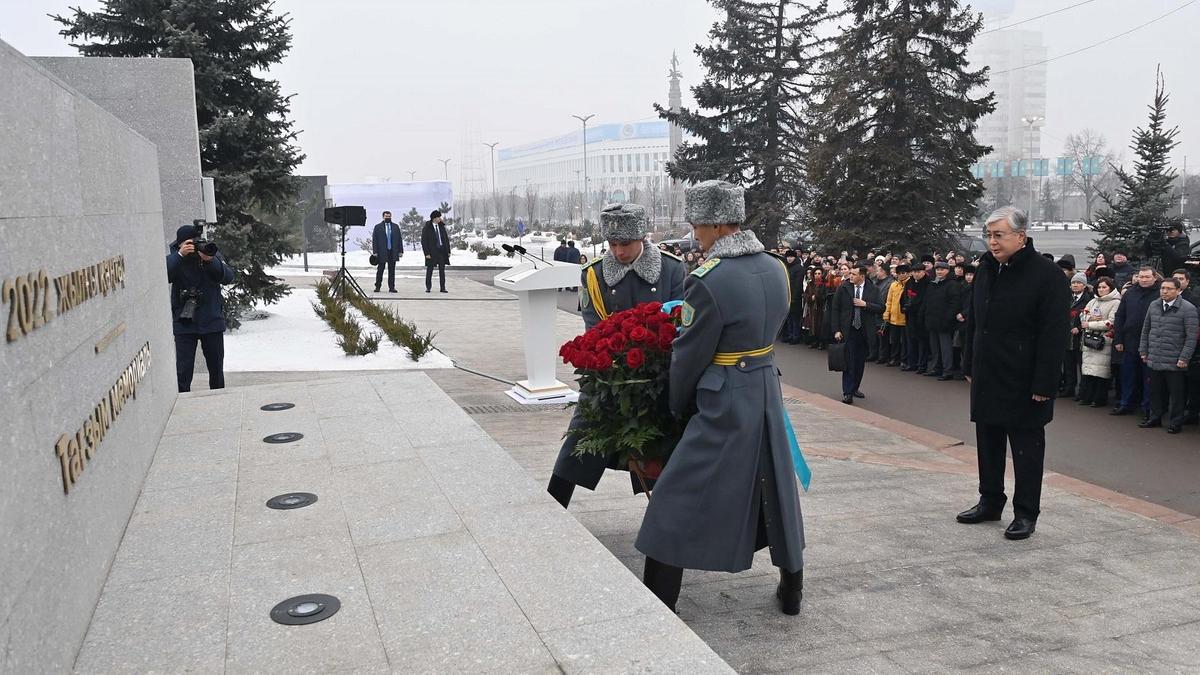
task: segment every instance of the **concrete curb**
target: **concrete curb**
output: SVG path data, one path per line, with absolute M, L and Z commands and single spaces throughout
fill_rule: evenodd
M 872 412 L 856 406 L 848 406 L 830 397 L 781 384 L 784 396 L 795 399 L 854 421 L 891 432 L 954 459 L 957 463 L 944 463 L 919 460 L 902 456 L 866 452 L 844 451 L 823 447 L 813 449 L 813 454 L 832 459 L 841 459 L 960 475 L 976 475 L 976 448 L 966 444 L 961 440 Z M 1173 527 L 1192 536 L 1200 537 L 1200 518 L 1055 472 L 1046 472 L 1043 479 L 1044 485 Z M 1011 475 L 1011 459 L 1008 471 Z

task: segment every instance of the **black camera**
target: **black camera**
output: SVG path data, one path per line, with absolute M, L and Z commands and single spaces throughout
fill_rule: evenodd
M 207 256 L 214 257 L 218 251 L 217 245 L 213 242 L 203 239 L 194 239 L 192 242 L 196 252 L 202 253 Z
M 182 289 L 179 296 L 183 302 L 179 315 L 180 321 L 193 321 L 199 300 L 204 296 L 202 292 L 199 288 Z
M 204 228 L 208 223 L 202 219 L 195 219 L 192 226 L 196 227 L 199 233 L 192 241 L 195 251 L 210 257 L 214 257 L 218 251 L 217 245 L 213 242 L 204 239 Z

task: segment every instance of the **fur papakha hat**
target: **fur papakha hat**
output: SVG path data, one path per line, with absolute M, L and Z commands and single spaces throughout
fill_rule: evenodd
M 630 203 L 616 203 L 605 206 L 600 213 L 600 219 L 603 236 L 608 241 L 632 241 L 645 239 L 648 229 L 648 223 L 645 209 L 641 205 Z
M 728 182 L 719 180 L 708 180 L 686 189 L 686 200 L 685 221 L 695 225 L 743 224 L 745 220 L 745 209 L 744 188 Z

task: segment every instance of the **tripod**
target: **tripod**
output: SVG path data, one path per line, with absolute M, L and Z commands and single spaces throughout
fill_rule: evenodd
M 341 225 L 341 261 L 340 268 L 332 280 L 331 284 L 331 288 L 335 296 L 344 296 L 348 288 L 356 291 L 359 296 L 366 298 L 367 295 L 346 267 L 345 262 L 345 243 L 347 226 Z

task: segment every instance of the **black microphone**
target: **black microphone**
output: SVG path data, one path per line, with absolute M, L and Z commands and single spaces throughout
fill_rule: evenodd
M 520 245 L 517 245 L 513 247 L 517 252 L 526 255 L 534 255 L 528 253 L 524 247 Z M 535 256 L 543 262 L 547 262 L 544 258 L 539 255 Z
M 516 253 L 522 256 L 522 258 L 527 259 L 534 265 L 535 269 L 537 268 L 536 259 L 526 254 L 523 247 L 506 244 L 502 244 L 501 247 L 504 251 L 511 253 Z

